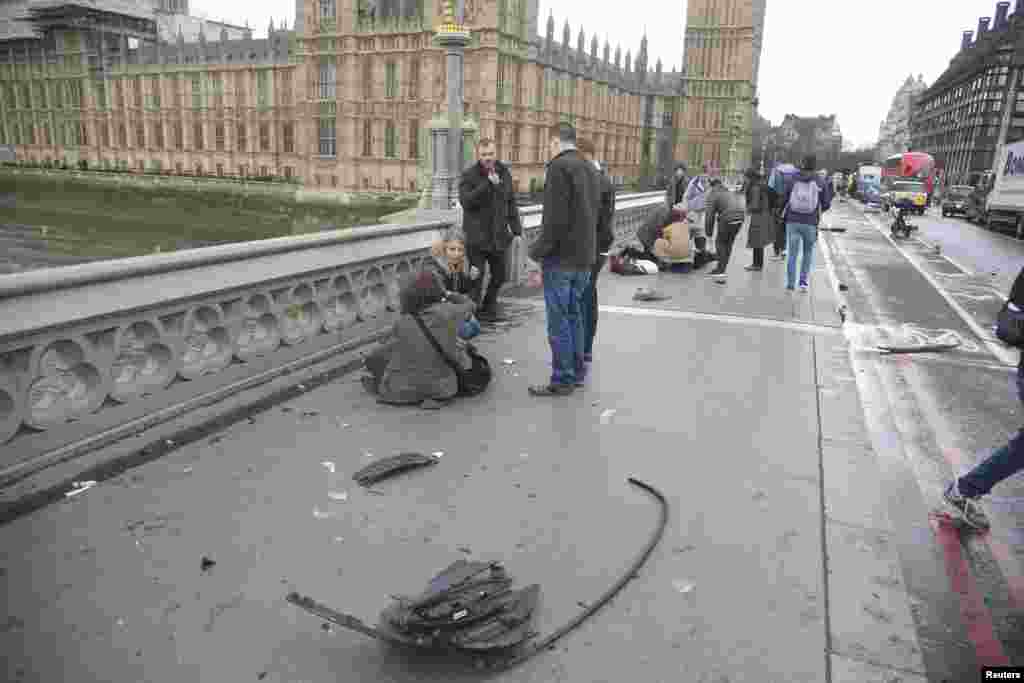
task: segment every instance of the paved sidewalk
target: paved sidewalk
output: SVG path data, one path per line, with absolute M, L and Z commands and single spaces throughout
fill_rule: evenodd
M 458 557 L 503 559 L 516 579 L 543 585 L 539 631 L 546 635 L 602 593 L 630 563 L 657 523 L 657 505 L 625 480 L 633 475 L 662 489 L 672 506 L 667 534 L 638 576 L 615 600 L 557 646 L 518 669 L 492 678 L 501 681 L 806 683 L 855 682 L 891 680 L 874 662 L 900 670 L 901 681 L 923 681 L 910 618 L 894 561 L 868 530 L 851 522 L 868 515 L 847 492 L 848 479 L 863 476 L 863 419 L 825 261 L 819 250 L 809 295 L 783 291 L 784 263 L 769 260 L 763 273 L 745 273 L 749 251 L 738 247 L 726 286 L 697 273 L 634 277 L 601 274 L 597 356 L 586 389 L 566 398 L 531 399 L 525 389 L 550 373 L 543 314 L 535 298 L 506 299 L 514 324 L 479 343 L 498 373 L 486 395 L 437 412 L 375 405 L 352 375 L 227 429 L 216 440 L 193 444 L 0 529 L 9 618 L 0 636 L 6 679 L 28 681 L 480 681 L 481 674 L 453 673 L 435 658 L 402 655 L 353 633 L 321 630 L 319 621 L 282 601 L 292 588 L 371 620 L 393 593 L 416 591 L 430 575 Z M 437 466 L 380 484 L 378 496 L 357 488 L 349 476 L 370 459 L 404 450 L 445 453 Z M 630 300 L 638 286 L 656 286 L 673 298 L 652 304 Z M 199 571 L 204 554 L 218 563 L 209 574 Z M 349 493 L 345 502 L 331 501 L 329 491 Z M 824 511 L 850 524 L 824 523 Z

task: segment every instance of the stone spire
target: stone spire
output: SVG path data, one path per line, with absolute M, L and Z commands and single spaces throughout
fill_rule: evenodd
M 274 32 L 274 28 L 273 19 L 271 18 L 269 22 L 268 29 L 268 38 L 272 37 L 272 36 Z
M 610 45 L 608 41 L 607 36 L 604 43 L 603 54 L 603 60 L 607 66 L 611 63 L 610 58 Z
M 645 32 L 644 34 L 637 59 L 637 71 L 642 74 L 647 72 L 648 63 L 647 59 L 648 55 L 647 49 L 648 45 L 648 40 Z
M 571 33 L 569 24 L 566 18 L 564 23 L 563 30 L 563 48 L 567 51 L 570 45 Z
M 591 48 L 590 55 L 592 60 L 596 63 L 598 56 L 598 41 L 595 34 L 592 38 L 591 43 Z
M 577 49 L 579 59 L 584 59 L 586 54 L 585 47 L 585 39 L 584 32 L 581 25 L 578 35 L 577 42 Z
M 549 11 L 549 16 L 547 21 L 546 32 L 545 50 L 547 55 L 550 56 L 554 39 L 554 23 L 553 14 Z
M 621 46 L 616 47 L 614 64 L 617 70 L 621 65 Z
M 631 52 L 627 49 L 625 60 L 625 73 L 631 73 Z

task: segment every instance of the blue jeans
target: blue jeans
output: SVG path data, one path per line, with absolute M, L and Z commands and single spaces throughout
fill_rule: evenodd
M 958 480 L 958 489 L 963 496 L 972 497 L 987 495 L 996 484 L 1024 469 L 1024 429 L 1021 429 L 1008 443 L 998 449 L 990 456 Z M 1017 378 L 1018 398 L 1024 403 L 1024 363 L 1018 365 Z
M 542 276 L 547 320 L 547 331 L 552 352 L 552 369 L 551 384 L 572 385 L 582 380 L 585 372 L 584 356 L 585 336 L 583 313 L 584 295 L 591 278 L 591 271 L 565 269 L 545 263 Z
M 787 247 L 787 264 L 786 287 L 793 290 L 796 285 L 796 273 L 798 250 L 802 243 L 802 255 L 800 267 L 800 284 L 807 284 L 810 270 L 813 262 L 814 249 L 817 237 L 817 227 L 799 223 L 786 223 Z

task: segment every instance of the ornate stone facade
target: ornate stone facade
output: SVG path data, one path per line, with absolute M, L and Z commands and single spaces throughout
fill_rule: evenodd
M 911 144 L 910 127 L 910 118 L 913 104 L 916 98 L 928 88 L 919 74 L 916 80 L 911 75 L 907 78 L 894 97 L 885 120 L 880 123 L 879 130 L 878 146 L 879 154 L 883 159 L 889 156 L 907 151 Z
M 267 40 L 233 40 L 223 31 L 220 40 L 162 42 L 152 14 L 118 14 L 126 0 L 100 0 L 95 3 L 68 3 L 47 15 L 41 38 L 15 37 L 0 44 L 0 144 L 14 145 L 19 160 L 179 174 L 288 177 L 320 191 L 421 189 L 426 186 L 427 125 L 444 108 L 445 52 L 431 45 L 432 31 L 441 18 L 440 0 L 297 0 L 295 31 L 270 28 Z M 537 0 L 465 0 L 463 10 L 473 38 L 465 54 L 465 108 L 482 136 L 496 139 L 500 157 L 511 163 L 520 191 L 543 178 L 547 127 L 562 119 L 573 121 L 581 133 L 593 139 L 611 174 L 623 182 L 665 173 L 680 146 L 681 75 L 648 65 L 645 39 L 634 62 L 605 43 L 603 51 L 580 30 L 573 48 L 567 23 L 558 42 L 550 17 L 543 38 L 537 37 Z M 85 17 L 94 28 L 82 31 L 75 23 Z
M 695 167 L 705 162 L 711 162 L 731 174 L 737 174 L 751 163 L 752 128 L 756 102 L 756 89 L 767 0 L 688 0 L 684 51 L 686 112 L 681 125 L 687 132 L 685 146 L 677 149 L 677 155 Z

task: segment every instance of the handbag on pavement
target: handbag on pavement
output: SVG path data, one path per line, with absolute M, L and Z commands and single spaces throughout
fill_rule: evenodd
M 489 363 L 485 357 L 478 353 L 473 345 L 469 343 L 466 344 L 466 350 L 471 360 L 471 368 L 467 370 L 462 368 L 457 362 L 446 353 L 419 315 L 413 314 L 413 317 L 428 340 L 449 367 L 455 372 L 458 382 L 458 394 L 462 396 L 472 396 L 482 393 L 487 387 L 492 377 L 492 371 Z

